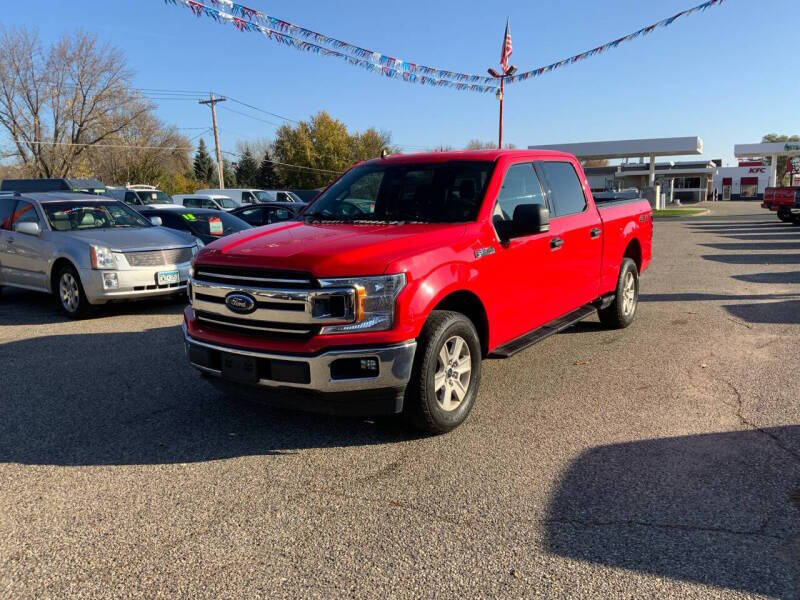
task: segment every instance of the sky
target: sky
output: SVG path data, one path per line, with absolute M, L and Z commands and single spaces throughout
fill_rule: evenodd
M 704 140 L 704 158 L 722 158 L 725 165 L 735 164 L 733 144 L 758 142 L 766 132 L 800 134 L 800 85 L 794 41 L 800 20 L 797 0 L 727 0 L 721 5 L 676 21 L 673 25 L 561 70 L 511 86 L 506 90 L 504 140 L 522 148 L 535 144 L 696 135 Z M 79 27 L 122 49 L 134 73 L 135 87 L 166 90 L 214 91 L 290 119 L 303 120 L 323 109 L 355 131 L 372 127 L 388 131 L 405 152 L 440 146 L 463 147 L 470 139 L 497 140 L 498 103 L 494 95 L 435 88 L 379 77 L 345 63 L 276 44 L 262 36 L 193 16 L 188 9 L 158 0 L 38 0 L 34 2 L 5 2 L 0 26 L 35 27 L 46 44 Z M 511 61 L 521 72 L 560 60 L 614 39 L 701 2 L 697 0 L 605 0 L 474 2 L 467 0 L 406 0 L 397 4 L 356 0 L 238 0 L 241 4 L 339 39 L 408 61 L 456 71 L 484 74 L 489 66 L 497 68 L 506 19 L 510 20 L 513 50 Z M 283 120 L 228 101 L 218 112 L 222 148 L 233 151 L 238 140 L 270 138 Z M 192 98 L 169 99 L 150 91 L 162 120 L 181 128 L 190 137 L 201 135 L 212 148 L 213 136 L 201 129 L 210 126 L 210 110 Z

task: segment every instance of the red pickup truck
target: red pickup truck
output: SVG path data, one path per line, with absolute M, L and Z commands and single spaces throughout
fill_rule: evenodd
M 464 421 L 476 400 L 483 357 L 507 357 L 597 311 L 607 327 L 628 327 L 636 314 L 640 275 L 651 261 L 652 215 L 648 201 L 638 199 L 595 203 L 579 162 L 571 155 L 557 152 L 493 150 L 400 155 L 371 160 L 354 166 L 316 198 L 295 221 L 278 223 L 226 237 L 205 247 L 193 262 L 184 329 L 188 360 L 219 388 L 230 393 L 317 411 L 356 414 L 404 413 L 415 425 L 432 432 L 446 432 Z
M 761 206 L 777 213 L 778 218 L 782 221 L 800 224 L 800 187 L 767 187 L 764 194 L 764 198 Z

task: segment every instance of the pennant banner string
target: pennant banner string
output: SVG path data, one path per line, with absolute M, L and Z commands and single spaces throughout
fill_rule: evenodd
M 341 59 L 354 66 L 359 66 L 372 73 L 413 83 L 484 93 L 497 91 L 496 78 L 435 68 L 406 61 L 366 49 L 265 14 L 255 9 L 227 0 L 205 0 L 216 7 L 225 7 L 229 12 L 203 4 L 196 0 L 163 0 L 169 4 L 186 6 L 197 16 L 206 16 L 220 23 L 231 23 L 240 31 L 257 32 L 276 42 L 299 50 Z M 680 18 L 722 4 L 724 0 L 710 0 L 592 49 L 545 66 L 504 78 L 509 83 L 520 82 L 546 74 L 617 47 L 621 44 L 649 34 L 659 28 L 667 27 Z
M 522 81 L 548 73 L 563 67 L 602 53 L 609 49 L 617 47 L 621 44 L 651 33 L 658 28 L 670 26 L 677 19 L 699 11 L 703 11 L 716 5 L 721 5 L 724 0 L 708 0 L 708 1 L 650 25 L 642 28 L 632 33 L 587 51 L 559 61 L 546 66 L 520 73 L 510 77 L 506 77 L 506 82 L 510 83 Z

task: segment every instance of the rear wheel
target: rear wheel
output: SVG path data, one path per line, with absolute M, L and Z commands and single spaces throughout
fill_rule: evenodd
M 433 433 L 443 433 L 454 429 L 466 419 L 471 410 L 477 395 L 481 371 L 481 347 L 479 337 L 472 322 L 461 313 L 450 311 L 433 311 L 420 334 L 411 378 L 406 393 L 404 412 L 409 421 L 418 428 Z
M 777 209 L 777 217 L 783 222 L 793 222 L 793 217 L 790 211 L 782 208 Z
M 56 292 L 59 305 L 63 313 L 69 317 L 75 319 L 80 319 L 87 315 L 89 308 L 89 303 L 81 283 L 78 273 L 73 267 L 68 265 L 63 267 L 58 274 Z
M 614 300 L 607 308 L 598 310 L 599 317 L 602 323 L 609 328 L 619 329 L 628 327 L 634 320 L 638 305 L 639 289 L 639 279 L 637 265 L 631 258 L 624 258 L 620 270 Z

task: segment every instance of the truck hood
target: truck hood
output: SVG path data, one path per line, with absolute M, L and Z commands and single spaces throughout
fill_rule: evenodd
M 391 262 L 429 249 L 453 244 L 464 236 L 465 224 L 312 224 L 300 222 L 282 222 L 231 235 L 206 247 L 197 258 L 202 262 L 224 265 L 233 265 L 308 272 L 318 277 L 353 276 L 382 274 Z
M 69 239 L 81 240 L 87 244 L 92 244 L 107 247 L 115 251 L 152 250 L 189 246 L 194 245 L 195 241 L 190 235 L 162 227 L 148 227 L 128 229 L 124 228 L 106 229 L 93 229 L 80 231 L 54 232 L 58 236 L 63 236 Z

